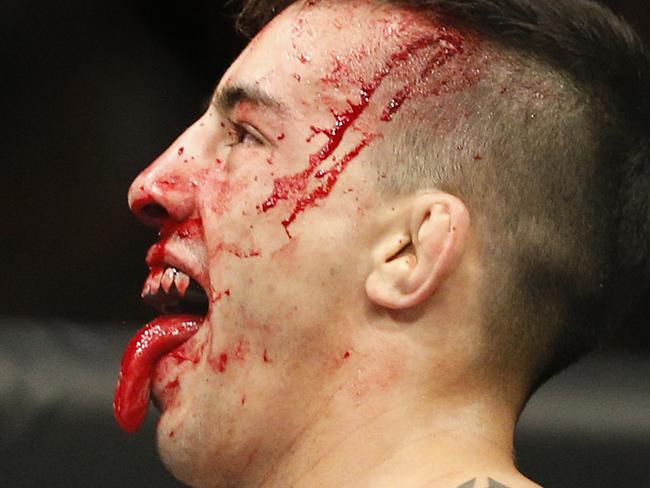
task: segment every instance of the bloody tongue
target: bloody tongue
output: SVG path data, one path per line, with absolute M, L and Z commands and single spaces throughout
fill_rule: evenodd
M 116 419 L 121 428 L 127 432 L 132 433 L 138 430 L 144 421 L 147 412 L 150 395 L 150 385 L 155 366 L 162 356 L 172 351 L 188 340 L 199 328 L 203 319 L 201 317 L 186 315 L 163 316 L 156 319 L 145 326 L 137 333 L 129 343 L 123 356 L 113 405 Z

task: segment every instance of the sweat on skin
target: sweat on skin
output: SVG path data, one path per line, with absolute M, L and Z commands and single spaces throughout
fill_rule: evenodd
M 115 405 L 117 418 L 127 430 L 136 431 L 146 414 L 149 390 L 162 413 L 157 430 L 158 448 L 165 465 L 180 480 L 193 486 L 217 487 L 234 486 L 458 486 L 489 477 L 509 486 L 537 486 L 518 473 L 512 461 L 512 435 L 518 411 L 517 401 L 501 397 L 478 379 L 479 313 L 473 296 L 481 271 L 468 209 L 457 197 L 432 187 L 403 197 L 387 196 L 378 188 L 382 175 L 367 149 L 385 137 L 386 129 L 400 117 L 418 116 L 417 99 L 438 97 L 442 100 L 477 83 L 485 73 L 479 40 L 432 20 L 427 21 L 407 11 L 365 2 L 297 2 L 273 20 L 250 44 L 219 82 L 210 108 L 134 181 L 128 195 L 131 208 L 145 223 L 161 229 L 161 239 L 147 254 L 151 271 L 142 294 L 170 295 L 178 302 L 194 282 L 204 290 L 210 304 L 206 315 L 162 315 L 137 334 L 124 355 Z

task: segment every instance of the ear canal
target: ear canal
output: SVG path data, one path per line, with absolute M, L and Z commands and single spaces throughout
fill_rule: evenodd
M 385 261 L 388 263 L 401 259 L 409 255 L 415 256 L 415 252 L 414 247 L 410 239 L 405 239 L 402 241 L 400 241 L 400 247 Z
M 404 223 L 403 234 L 392 233 L 379 245 L 373 270 L 366 282 L 366 291 L 370 299 L 379 305 L 391 309 L 406 309 L 421 304 L 434 294 L 459 262 L 463 252 L 463 233 L 458 234 L 453 230 L 457 226 L 463 230 L 469 223 L 464 204 L 449 194 L 434 193 L 425 195 L 414 202 L 410 215 Z
M 376 251 L 374 268 L 366 280 L 366 293 L 371 300 L 381 306 L 388 308 L 399 308 L 394 305 L 402 293 L 402 288 L 417 260 L 414 253 L 411 237 L 408 232 L 400 231 L 387 236 L 385 240 L 381 242 Z

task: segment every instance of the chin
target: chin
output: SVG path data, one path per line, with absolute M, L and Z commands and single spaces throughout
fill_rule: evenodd
M 234 468 L 241 462 L 241 454 L 236 454 L 234 449 L 213 436 L 214 430 L 202 427 L 202 422 L 196 415 L 178 406 L 163 413 L 157 426 L 157 446 L 159 455 L 166 469 L 179 481 L 189 486 L 197 488 L 233 488 L 240 485 L 241 477 L 241 471 Z
M 158 453 L 167 470 L 178 480 L 192 487 L 207 486 L 201 473 L 201 459 L 203 455 L 199 439 L 195 433 L 195 418 L 184 416 L 180 406 L 176 406 L 168 410 L 161 415 L 156 431 Z
M 224 487 L 229 486 L 224 479 L 215 479 L 214 466 L 211 467 L 210 471 L 206 471 L 206 467 L 211 465 L 207 462 L 205 449 L 201 445 L 198 436 L 189 429 L 177 427 L 170 429 L 162 419 L 157 430 L 157 447 L 160 458 L 166 469 L 179 481 L 191 487 Z

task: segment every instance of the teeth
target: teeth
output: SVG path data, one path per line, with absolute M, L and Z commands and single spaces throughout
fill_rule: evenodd
M 151 271 L 144 284 L 142 292 L 142 297 L 151 296 L 158 294 L 170 294 L 177 290 L 181 297 L 184 297 L 190 285 L 191 280 L 188 275 L 174 268 L 169 267 L 167 268 L 156 268 Z
M 174 282 L 175 286 L 179 293 L 181 297 L 185 297 L 187 290 L 190 285 L 190 277 L 182 272 L 177 272 L 174 278 Z
M 160 282 L 164 271 L 161 267 L 160 269 L 154 269 L 150 275 L 150 283 L 151 287 L 150 290 L 150 294 L 153 295 L 157 294 L 160 287 Z
M 150 285 L 150 279 L 151 278 L 147 277 L 141 293 L 141 297 L 145 298 L 144 297 L 149 295 L 150 293 L 151 286 Z
M 161 280 L 161 285 L 165 292 L 165 293 L 169 294 L 171 285 L 174 283 L 174 278 L 177 272 L 177 270 L 173 268 L 167 268 L 163 274 Z

